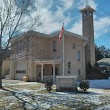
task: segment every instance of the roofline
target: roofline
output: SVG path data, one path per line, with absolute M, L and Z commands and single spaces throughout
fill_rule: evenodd
M 21 40 L 27 36 L 31 35 L 32 32 L 32 37 L 34 35 L 38 35 L 38 37 L 42 37 L 41 36 L 44 38 L 48 38 L 50 37 L 46 34 L 34 31 L 30 31 L 32 30 L 25 32 L 20 35 L 14 37 L 10 40 L 11 44 L 13 41 L 17 41 Z M 29 35 L 26 35 L 27 34 Z
M 48 59 L 44 59 L 38 60 L 34 60 L 35 63 L 41 64 L 44 63 L 42 64 L 47 64 L 58 63 L 58 64 L 62 62 L 62 61 L 61 57 L 60 59 L 52 59 L 54 60 L 50 59 L 52 60 Z
M 32 32 L 32 36 L 37 35 L 39 35 L 37 37 L 47 38 L 51 38 L 55 37 L 59 35 L 60 31 L 55 32 L 51 34 L 46 34 L 34 31 L 28 31 L 29 32 L 26 32 L 19 36 L 15 37 L 12 38 L 10 42 L 12 43 L 17 41 L 21 40 L 26 37 L 26 35 L 27 33 L 28 35 L 27 36 L 29 36 L 31 35 L 31 32 Z M 66 35 L 73 36 L 73 37 L 81 39 L 86 41 L 89 39 L 87 37 L 76 34 L 68 31 L 64 30 L 64 34 Z
M 77 38 L 79 38 L 83 40 L 88 40 L 88 38 L 84 36 L 73 33 L 68 31 L 64 30 L 64 34 L 66 35 L 73 36 Z M 58 31 L 56 32 L 48 35 L 51 37 L 53 37 L 59 35 L 60 31 Z
M 88 5 L 85 5 L 87 6 L 79 11 L 82 12 L 83 12 L 88 10 L 93 12 L 97 11 L 95 10 Z

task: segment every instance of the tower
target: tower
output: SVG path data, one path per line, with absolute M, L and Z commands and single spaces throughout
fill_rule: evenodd
M 82 13 L 82 30 L 83 36 L 87 37 L 88 39 L 85 49 L 85 58 L 86 66 L 89 62 L 92 66 L 93 65 L 95 64 L 95 52 L 94 37 L 94 28 L 93 17 L 93 13 L 96 11 L 88 5 L 85 5 L 87 6 L 79 11 Z

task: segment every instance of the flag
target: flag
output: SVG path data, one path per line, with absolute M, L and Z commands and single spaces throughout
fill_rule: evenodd
M 59 39 L 60 41 L 62 37 L 64 32 L 64 25 L 63 25 L 59 35 Z

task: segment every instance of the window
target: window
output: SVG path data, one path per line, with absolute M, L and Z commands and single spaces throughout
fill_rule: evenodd
M 89 15 L 92 16 L 92 12 L 89 12 Z
M 78 49 L 78 61 L 80 61 L 80 51 Z
M 26 73 L 26 70 L 21 70 L 21 73 Z
M 57 51 L 56 50 L 56 41 L 53 41 L 53 52 Z
M 87 16 L 87 11 L 85 11 L 84 14 L 84 16 Z
M 75 49 L 75 44 L 73 44 L 73 49 Z
M 26 70 L 16 70 L 16 73 L 26 73 Z
M 68 62 L 68 73 L 72 73 L 70 71 L 71 66 L 70 62 Z

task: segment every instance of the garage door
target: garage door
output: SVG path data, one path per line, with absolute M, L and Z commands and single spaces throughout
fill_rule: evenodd
M 24 61 L 20 62 L 16 62 L 15 71 L 15 79 L 20 80 L 22 80 L 23 77 L 26 73 L 26 62 Z

